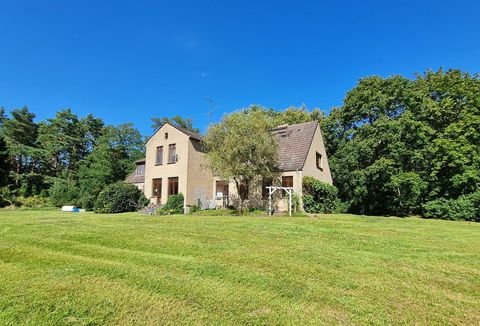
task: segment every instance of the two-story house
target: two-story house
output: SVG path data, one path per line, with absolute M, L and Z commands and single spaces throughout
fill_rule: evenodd
M 215 177 L 207 166 L 207 155 L 202 148 L 202 137 L 197 134 L 183 128 L 173 126 L 167 123 L 155 132 L 153 136 L 146 142 L 146 159 L 137 161 L 135 171 L 127 177 L 126 181 L 137 186 L 153 204 L 165 204 L 169 195 L 183 193 L 185 198 L 185 206 L 198 205 L 205 207 L 216 207 L 235 206 L 238 199 L 236 188 L 233 182 Z M 308 122 L 299 124 L 279 126 L 272 131 L 278 142 L 279 154 L 278 177 L 274 179 L 257 180 L 248 191 L 248 198 L 247 205 L 253 207 L 265 207 L 268 200 L 267 186 L 274 185 L 289 187 L 293 187 L 295 193 L 301 194 L 302 188 L 302 177 L 311 176 L 330 184 L 332 180 L 325 149 L 320 128 L 318 122 Z M 275 211 L 288 210 L 288 203 L 280 191 L 275 197 Z

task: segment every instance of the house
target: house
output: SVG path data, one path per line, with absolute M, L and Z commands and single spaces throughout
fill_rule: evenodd
M 129 174 L 125 180 L 125 182 L 135 185 L 137 188 L 143 192 L 145 191 L 145 159 L 142 159 L 135 161 L 135 165 L 136 165 L 135 169 L 130 175 Z
M 157 130 L 151 138 L 146 142 L 146 156 L 144 160 L 137 161 L 135 171 L 126 178 L 126 182 L 135 184 L 153 204 L 164 205 L 169 195 L 180 193 L 184 194 L 186 207 L 196 205 L 205 208 L 236 206 L 238 199 L 238 194 L 234 182 L 230 180 L 223 180 L 212 173 L 207 166 L 207 156 L 202 147 L 202 136 L 185 129 L 167 123 Z M 247 206 L 265 208 L 268 201 L 268 191 L 265 187 L 272 185 L 277 185 L 287 187 L 293 187 L 295 193 L 302 194 L 302 177 L 310 176 L 332 185 L 332 180 L 321 132 L 318 122 L 309 122 L 299 124 L 279 126 L 272 131 L 278 142 L 279 154 L 278 176 L 273 179 L 257 179 L 247 191 L 248 195 Z M 275 198 L 275 210 L 283 211 L 288 209 L 288 204 L 284 195 L 279 191 Z

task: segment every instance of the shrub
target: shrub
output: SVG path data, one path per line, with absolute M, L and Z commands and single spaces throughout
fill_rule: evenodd
M 144 202 L 141 191 L 133 185 L 122 182 L 118 182 L 105 187 L 100 193 L 95 203 L 95 207 L 94 209 L 96 213 L 118 213 L 135 211 L 144 207 Z
M 332 185 L 327 184 L 316 179 L 312 177 L 303 177 L 303 207 L 306 212 L 311 213 L 332 213 L 335 211 L 338 204 L 338 200 L 337 196 L 338 192 L 337 188 Z
M 145 197 L 144 193 L 140 191 L 140 196 L 138 200 L 138 208 L 141 209 L 149 205 L 150 204 L 150 200 L 149 199 Z
M 155 212 L 159 215 L 184 214 L 184 197 L 182 193 L 177 193 L 179 194 L 171 195 L 169 196 L 166 205 L 165 205 L 159 209 Z
M 69 180 L 57 179 L 49 189 L 49 195 L 51 202 L 54 206 L 59 207 L 66 205 L 79 205 L 79 189 L 73 181 Z
M 430 218 L 452 220 L 480 221 L 480 190 L 467 196 L 462 196 L 456 199 L 446 199 L 442 198 L 428 202 L 423 205 L 423 217 Z
M 293 193 L 292 196 L 292 213 L 296 213 L 301 211 L 302 207 L 301 206 L 301 202 L 300 197 L 297 193 Z
M 95 206 L 96 198 L 94 194 L 85 194 L 84 192 L 84 194 L 80 196 L 79 203 L 78 203 L 80 207 L 89 211 L 93 210 Z
M 7 188 L 8 187 L 4 187 L 0 188 L 0 208 L 6 207 L 11 205 L 12 203 L 12 197 L 10 193 Z
M 21 202 L 23 207 L 30 208 L 38 208 L 51 207 L 51 203 L 48 198 L 43 197 L 39 196 L 31 196 L 29 197 L 22 197 L 18 198 L 18 201 Z

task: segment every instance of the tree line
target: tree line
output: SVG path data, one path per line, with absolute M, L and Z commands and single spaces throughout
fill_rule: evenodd
M 315 120 L 320 122 L 334 182 L 343 205 L 348 212 L 360 214 L 391 215 L 419 214 L 428 217 L 464 219 L 477 219 L 480 211 L 480 77 L 457 70 L 437 70 L 415 75 L 413 79 L 397 76 L 384 78 L 377 76 L 363 78 L 346 95 L 342 106 L 333 108 L 328 115 L 318 109 L 310 111 L 303 107 L 293 107 L 282 111 L 258 106 L 252 106 L 227 115 L 218 123 L 210 127 L 205 141 L 211 157 L 227 150 L 229 155 L 216 155 L 223 160 L 231 159 L 233 164 L 238 164 L 238 153 L 243 147 L 254 159 L 237 168 L 243 171 L 238 183 L 254 179 L 251 172 L 268 174 L 275 170 L 271 163 L 258 168 L 249 166 L 249 162 L 275 162 L 275 154 L 269 138 L 264 136 L 272 126 L 305 122 Z M 81 207 L 91 208 L 99 192 L 108 184 L 124 179 L 133 167 L 133 162 L 144 155 L 144 139 L 133 125 L 106 126 L 102 120 L 91 115 L 81 119 L 68 109 L 57 112 L 55 117 L 38 123 L 34 122 L 35 115 L 26 108 L 13 110 L 7 118 L 4 109 L 0 109 L 0 199 L 37 196 L 47 197 L 55 192 L 70 193 Z M 167 122 L 198 132 L 191 119 L 176 116 L 172 118 L 153 118 L 152 128 L 156 129 Z M 225 125 L 235 129 L 239 134 L 232 138 L 225 131 Z M 218 143 L 228 143 L 231 149 L 219 148 Z M 252 132 L 259 130 L 265 133 L 252 138 Z M 262 147 L 268 160 L 262 160 Z M 260 145 L 255 143 L 254 139 L 263 141 Z M 225 175 L 233 175 L 225 168 Z
M 65 197 L 71 197 L 71 201 L 80 206 L 91 209 L 96 198 L 105 185 L 121 180 L 131 171 L 133 161 L 143 156 L 143 138 L 137 129 L 130 123 L 117 126 L 105 125 L 102 119 L 89 115 L 81 119 L 69 109 L 61 110 L 53 117 L 37 123 L 35 119 L 36 115 L 27 107 L 11 110 L 7 118 L 4 108 L 0 108 L 0 159 L 2 163 L 0 173 L 0 200 L 4 204 L 14 204 L 26 198 L 34 197 L 47 198 L 52 191 L 62 192 Z
M 334 184 L 337 188 L 342 208 L 351 213 L 379 215 L 421 215 L 425 217 L 472 220 L 480 220 L 480 77 L 457 70 L 438 70 L 416 75 L 412 80 L 401 76 L 382 77 L 374 76 L 361 79 L 355 87 L 347 93 L 342 106 L 332 109 L 328 115 L 317 109 L 309 112 L 306 108 L 292 108 L 282 111 L 253 106 L 226 116 L 219 123 L 212 126 L 207 133 L 206 144 L 209 151 L 211 164 L 219 174 L 248 185 L 258 174 L 269 177 L 275 170 L 275 151 L 267 135 L 270 128 L 286 123 L 291 124 L 317 120 L 321 124 Z M 237 186 L 241 197 L 241 187 Z
M 457 70 L 438 70 L 416 75 L 414 79 L 397 76 L 382 78 L 375 76 L 362 79 L 355 88 L 348 92 L 341 107 L 333 109 L 322 123 L 335 184 L 338 188 L 341 199 L 348 203 L 349 211 L 364 214 L 390 214 L 395 215 L 422 214 L 431 217 L 440 217 L 434 214 L 446 215 L 463 214 L 463 219 L 480 219 L 480 109 L 480 77 Z

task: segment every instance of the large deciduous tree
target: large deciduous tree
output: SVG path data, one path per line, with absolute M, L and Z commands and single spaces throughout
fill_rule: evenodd
M 274 175 L 278 160 L 278 145 L 270 132 L 272 126 L 272 122 L 263 110 L 256 110 L 248 109 L 235 112 L 231 114 L 224 116 L 220 123 L 215 124 L 210 127 L 204 140 L 204 144 L 208 153 L 209 165 L 215 174 L 227 180 L 233 180 L 235 183 L 240 203 L 240 209 L 242 212 L 244 203 L 248 195 L 247 191 L 255 178 L 262 177 L 269 177 Z
M 480 78 L 456 70 L 440 71 L 430 71 L 411 80 L 398 76 L 383 78 L 377 76 L 364 78 L 347 94 L 343 106 L 332 110 L 329 116 L 322 120 L 322 125 L 334 181 L 339 190 L 340 197 L 349 203 L 351 212 L 374 214 L 402 214 L 421 213 L 422 204 L 429 200 L 440 198 L 454 199 L 480 190 Z

